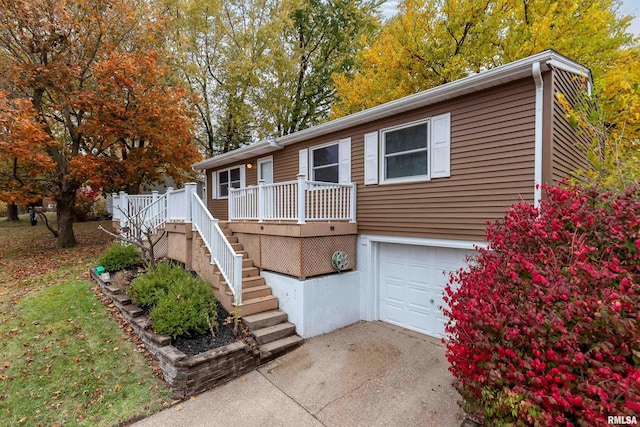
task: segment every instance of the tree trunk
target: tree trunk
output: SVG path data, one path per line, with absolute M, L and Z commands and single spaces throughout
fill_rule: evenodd
M 57 215 L 58 235 L 58 247 L 63 248 L 67 248 L 75 246 L 77 243 L 73 230 L 74 214 L 74 208 L 76 196 L 76 191 L 65 191 L 56 196 L 57 203 L 57 207 L 56 211 Z
M 18 206 L 14 203 L 16 202 L 11 202 L 13 203 L 7 204 L 7 220 L 10 221 L 15 221 L 19 220 L 18 213 Z

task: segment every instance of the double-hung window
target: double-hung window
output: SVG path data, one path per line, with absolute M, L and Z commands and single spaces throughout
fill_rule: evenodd
M 308 148 L 299 149 L 299 174 L 303 175 L 305 179 L 313 181 L 336 183 L 347 183 L 351 182 L 351 138 L 347 137 L 339 140 Z
M 451 177 L 451 164 L 450 160 L 451 142 L 451 113 L 445 113 L 420 120 L 364 134 L 364 185 L 370 185 L 425 181 L 437 178 Z
M 311 179 L 315 181 L 339 183 L 339 143 L 334 143 L 332 144 L 319 147 L 315 147 L 310 150 L 311 154 Z
M 217 171 L 217 185 L 215 185 L 216 193 L 213 198 L 224 198 L 228 197 L 230 188 L 240 188 L 244 186 L 243 179 L 244 171 L 242 170 L 243 166 Z
M 382 139 L 381 154 L 381 168 L 383 181 L 397 181 L 429 179 L 430 175 L 430 154 L 429 121 L 426 120 L 383 130 L 381 134 Z

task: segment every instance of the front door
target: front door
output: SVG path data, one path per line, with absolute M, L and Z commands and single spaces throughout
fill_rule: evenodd
M 257 163 L 258 173 L 258 180 L 264 180 L 268 184 L 273 183 L 273 156 L 263 158 L 259 159 Z

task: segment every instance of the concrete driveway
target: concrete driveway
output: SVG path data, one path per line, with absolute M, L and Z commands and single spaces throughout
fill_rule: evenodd
M 448 373 L 444 347 L 438 340 L 379 322 L 360 322 L 343 329 L 307 340 L 304 345 L 249 374 L 154 415 L 135 424 L 139 427 L 150 426 L 207 426 L 228 423 L 239 426 L 443 426 L 459 427 L 463 419 L 463 414 L 456 403 L 459 396 L 450 384 L 454 378 Z

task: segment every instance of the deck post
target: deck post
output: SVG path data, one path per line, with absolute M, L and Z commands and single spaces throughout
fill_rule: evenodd
M 121 213 L 116 214 L 117 209 L 119 206 L 119 197 L 118 193 L 113 192 L 115 193 L 111 193 L 111 201 L 110 212 L 112 215 L 112 220 L 115 220 L 120 218 L 121 217 Z M 116 203 L 117 200 L 117 205 Z
M 355 223 L 356 221 L 356 184 L 355 182 L 351 184 L 350 195 L 350 217 L 349 222 L 351 223 Z
M 157 202 L 159 198 L 159 192 L 157 191 L 152 191 L 152 207 L 151 212 L 147 215 L 148 219 L 152 222 L 151 226 L 155 231 L 156 226 L 155 222 L 158 220 L 159 210 L 158 204 Z
M 185 203 L 186 207 L 185 218 L 185 222 L 193 222 L 192 216 L 193 208 L 192 203 L 193 205 L 193 196 L 197 191 L 197 183 L 190 182 L 185 184 L 185 196 L 186 198 Z
M 127 195 L 124 191 L 120 191 L 119 194 L 119 208 L 121 212 L 120 224 L 121 228 L 127 226 L 127 219 L 129 211 L 128 210 L 128 202 Z
M 305 174 L 297 174 L 297 187 L 298 194 L 297 201 L 298 219 L 297 224 L 305 224 L 306 213 L 305 210 L 306 206 L 305 205 L 306 183 L 306 178 Z
M 264 185 L 266 182 L 264 179 L 260 179 L 258 182 L 257 206 L 258 222 L 264 222 L 265 206 L 264 207 L 265 202 L 264 191 Z

